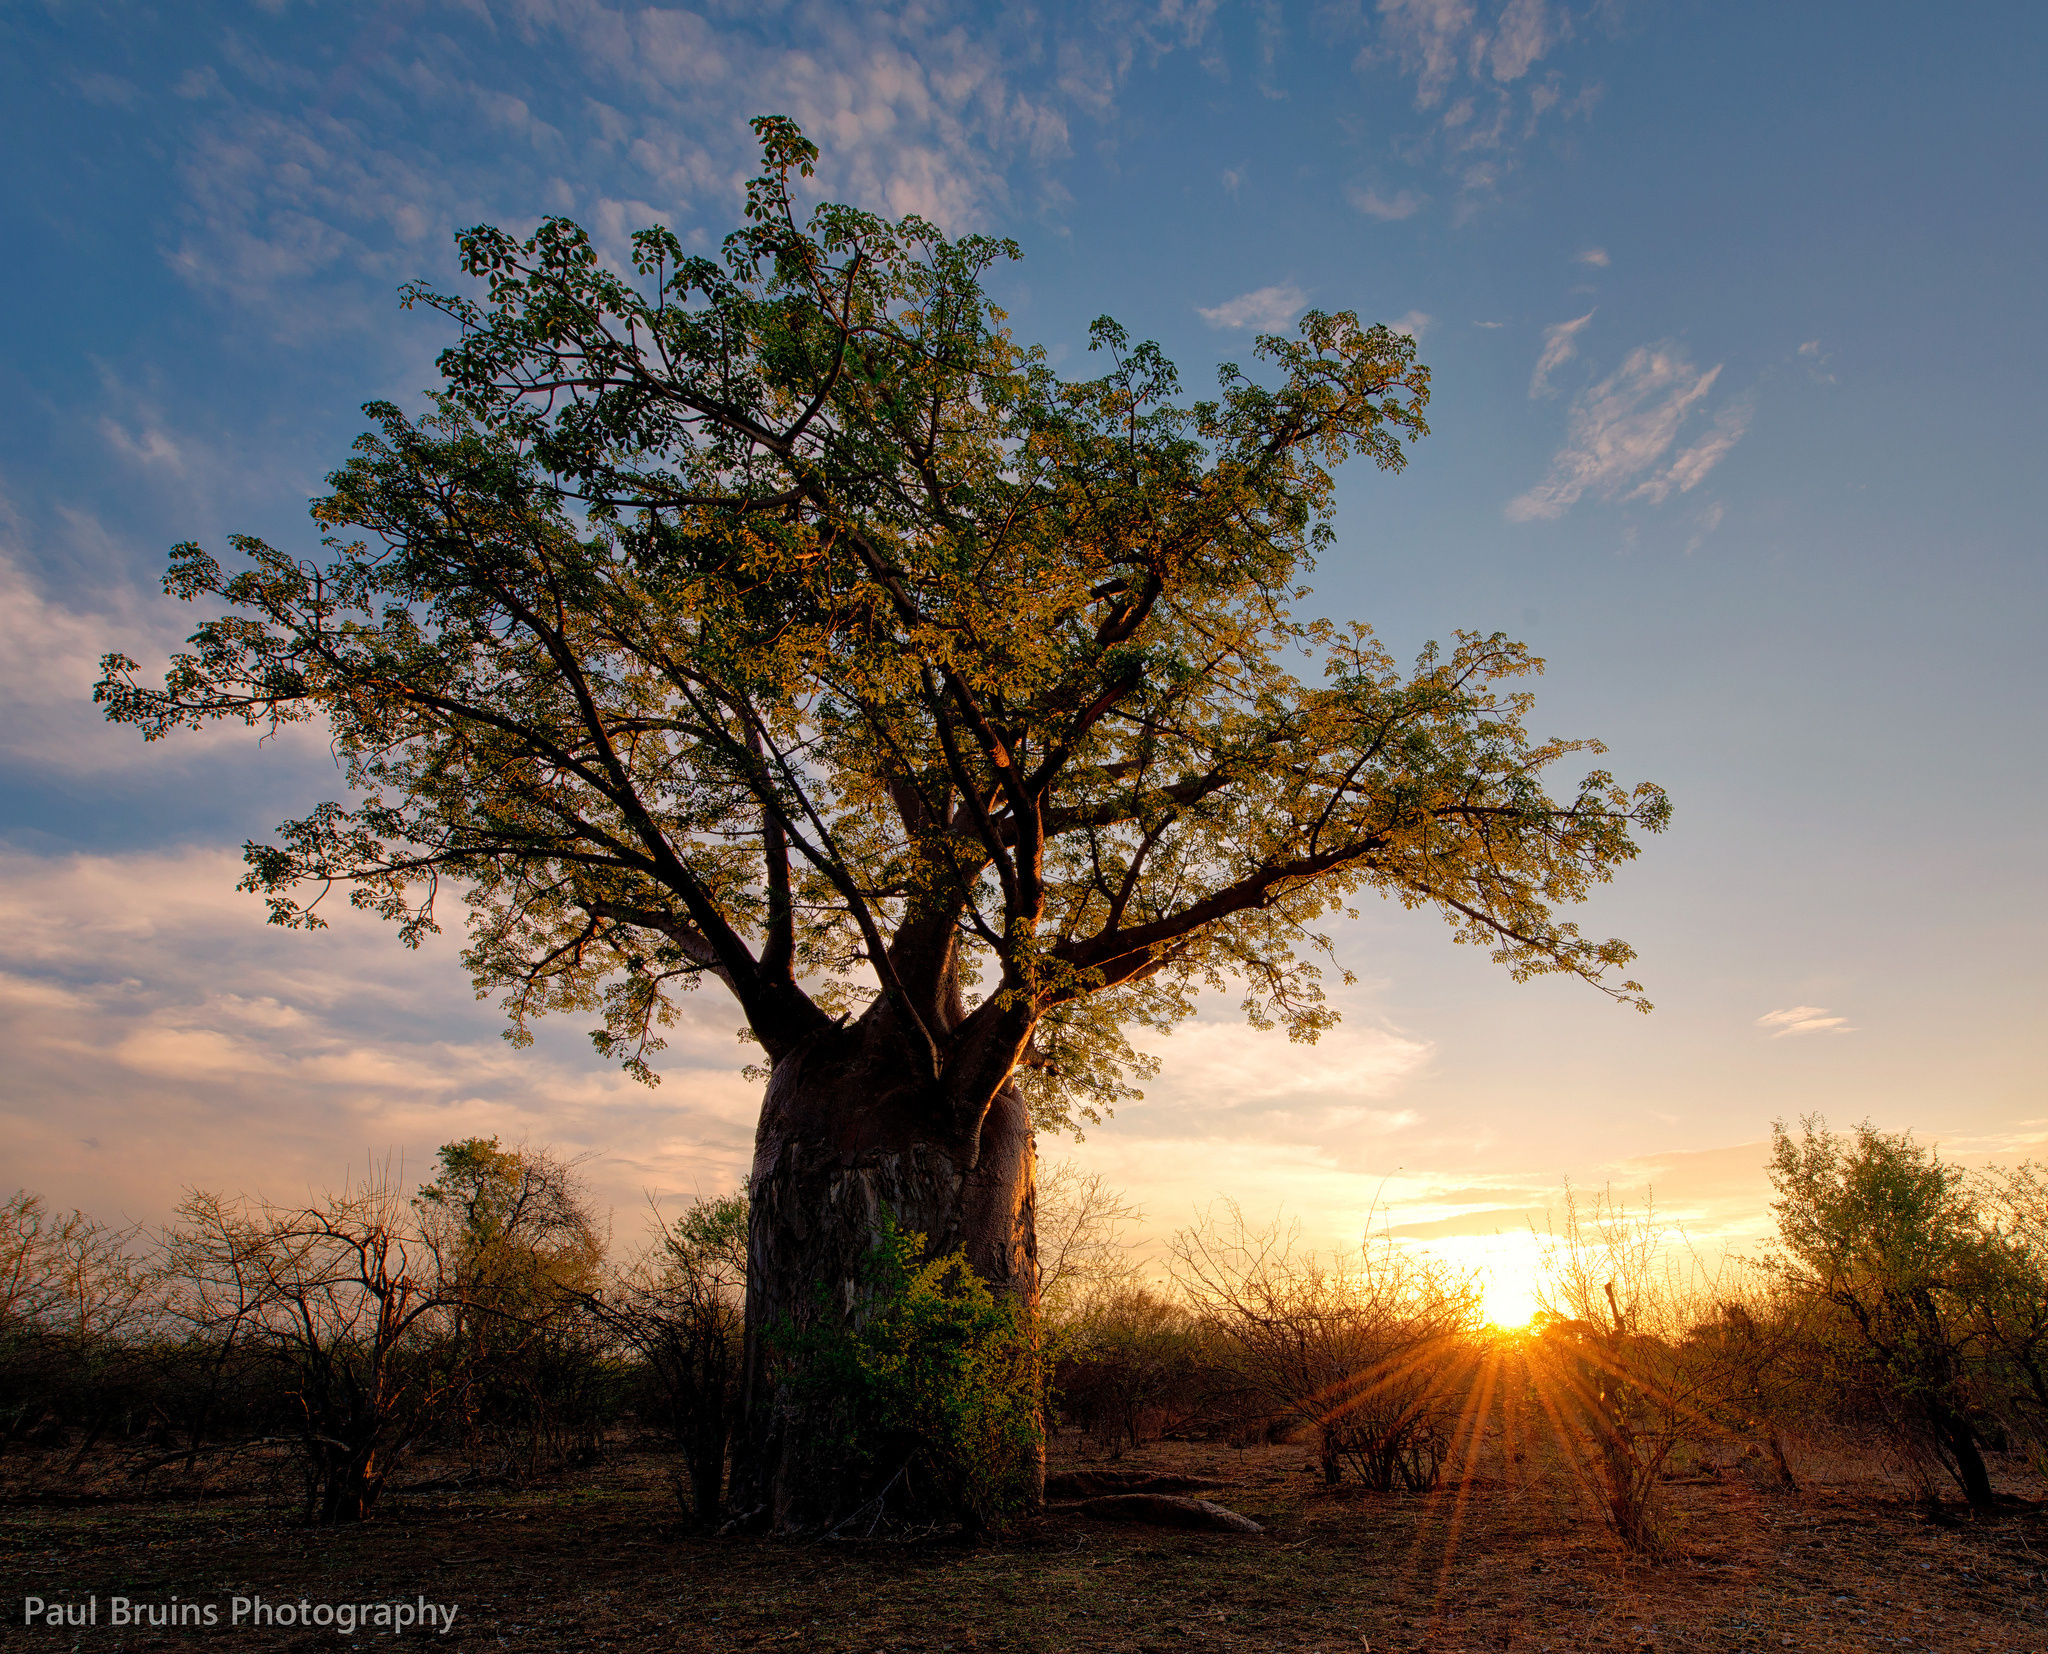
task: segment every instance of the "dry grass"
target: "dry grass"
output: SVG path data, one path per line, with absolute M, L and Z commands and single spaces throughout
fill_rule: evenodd
M 1057 1511 L 997 1544 L 814 1544 L 686 1538 L 676 1528 L 665 1458 L 631 1454 L 540 1491 L 407 1496 L 359 1530 L 302 1530 L 275 1503 L 232 1490 L 147 1503 L 68 1503 L 12 1486 L 0 1509 L 7 1646 L 94 1649 L 186 1648 L 220 1637 L 236 1650 L 333 1648 L 349 1641 L 330 1631 L 24 1631 L 21 1597 L 107 1598 L 226 1602 L 235 1592 L 329 1601 L 424 1596 L 462 1606 L 448 1643 L 487 1649 L 728 1649 L 1097 1651 L 1285 1650 L 1802 1649 L 2048 1650 L 2042 1557 L 2048 1556 L 2046 1490 L 2013 1472 L 1997 1515 L 1970 1523 L 1955 1506 L 1931 1520 L 1908 1481 L 1840 1443 L 1799 1456 L 1811 1490 L 1782 1496 L 1735 1469 L 1668 1485 L 1676 1558 L 1656 1567 L 1628 1567 L 1604 1528 L 1549 1469 L 1488 1458 L 1470 1480 L 1433 1497 L 1324 1489 L 1303 1448 L 1160 1443 L 1127 1456 L 1121 1465 L 1217 1477 L 1217 1498 L 1269 1525 L 1257 1540 L 1100 1525 Z

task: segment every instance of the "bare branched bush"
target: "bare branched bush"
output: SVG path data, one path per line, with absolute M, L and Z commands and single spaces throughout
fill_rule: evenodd
M 0 1204 L 0 1443 L 33 1438 L 51 1444 L 76 1441 L 71 1470 L 109 1433 L 125 1434 L 147 1409 L 147 1375 L 141 1346 L 156 1323 L 155 1275 L 149 1260 L 137 1251 L 138 1228 L 117 1229 L 76 1211 L 55 1214 L 39 1195 L 20 1190 Z
M 1690 1388 L 1702 1463 L 1724 1442 L 1767 1457 L 1779 1489 L 1788 1493 L 1799 1490 L 1786 1445 L 1787 1425 L 1813 1414 L 1824 1399 L 1814 1394 L 1805 1357 L 1813 1333 L 1807 1309 L 1768 1274 L 1753 1266 L 1727 1261 L 1687 1297 L 1705 1305 L 1679 1345 L 1681 1369 L 1694 1378 Z
M 1451 1452 L 1454 1429 L 1476 1370 L 1475 1328 L 1480 1296 L 1476 1283 L 1386 1240 L 1367 1239 L 1356 1258 L 1324 1259 L 1299 1247 L 1298 1226 L 1253 1229 L 1237 1206 L 1228 1202 L 1172 1241 L 1173 1277 L 1189 1305 L 1215 1329 L 1242 1384 L 1274 1414 L 1291 1418 L 1313 1430 L 1325 1480 L 1335 1484 L 1346 1468 L 1374 1489 L 1422 1491 L 1437 1486 Z
M 1037 1183 L 1036 1228 L 1041 1312 L 1054 1332 L 1078 1320 L 1085 1320 L 1090 1305 L 1103 1302 L 1140 1279 L 1140 1271 L 1123 1236 L 1126 1226 L 1140 1220 L 1143 1213 L 1106 1184 L 1101 1173 L 1086 1173 L 1072 1161 L 1060 1161 L 1048 1167 Z
M 170 1303 L 195 1338 L 266 1365 L 287 1403 L 290 1435 L 303 1478 L 306 1520 L 320 1524 L 355 1522 L 367 1517 L 404 1454 L 429 1430 L 463 1377 L 460 1368 L 438 1358 L 435 1318 L 456 1303 L 460 1286 L 434 1241 L 413 1225 L 403 1196 L 386 1169 L 314 1206 L 293 1209 L 196 1193 L 187 1198 L 167 1239 L 167 1273 L 174 1290 Z
M 1684 1336 L 1709 1299 L 1684 1272 L 1685 1264 L 1667 1253 L 1664 1232 L 1650 1208 L 1632 1213 L 1603 1194 L 1587 1205 L 1567 1186 L 1562 1227 L 1552 1231 L 1538 1294 L 1540 1308 L 1530 1349 L 1538 1396 L 1593 1500 L 1624 1547 L 1637 1556 L 1657 1557 L 1666 1551 L 1660 1484 L 1669 1459 L 1686 1436 L 1704 1423 L 1702 1376 Z
M 1729 1446 L 1769 1456 L 1781 1486 L 1796 1487 L 1783 1439 L 1784 1421 L 1807 1402 L 1797 1356 L 1809 1328 L 1798 1307 L 1768 1275 L 1730 1260 L 1706 1261 L 1648 1203 L 1633 1212 L 1604 1193 L 1588 1203 L 1567 1186 L 1562 1227 L 1551 1231 L 1538 1294 L 1541 1308 L 1528 1349 L 1538 1400 L 1590 1497 L 1629 1553 L 1654 1558 L 1668 1550 L 1661 1489 L 1686 1446 L 1706 1465 Z

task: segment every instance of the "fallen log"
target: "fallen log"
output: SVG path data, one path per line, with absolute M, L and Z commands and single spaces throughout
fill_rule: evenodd
M 1071 1500 L 1121 1493 L 1181 1493 L 1217 1485 L 1216 1479 L 1140 1471 L 1077 1470 L 1051 1474 L 1045 1480 L 1045 1497 L 1049 1500 Z
M 1099 1520 L 1148 1523 L 1157 1525 L 1248 1534 L 1262 1534 L 1262 1525 L 1221 1505 L 1203 1499 L 1154 1493 L 1123 1493 L 1088 1499 L 1075 1507 L 1080 1513 Z

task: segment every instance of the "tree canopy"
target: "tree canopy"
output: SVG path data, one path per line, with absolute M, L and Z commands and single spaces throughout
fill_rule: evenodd
M 1410 338 L 1319 311 L 1256 343 L 1258 376 L 1224 365 L 1214 397 L 1187 401 L 1163 352 L 1103 318 L 1090 332 L 1102 375 L 1070 380 L 1012 337 L 982 283 L 1015 244 L 826 204 L 801 223 L 792 193 L 818 152 L 788 120 L 761 119 L 764 168 L 720 260 L 689 256 L 666 228 L 635 234 L 630 269 L 611 267 L 576 224 L 551 218 L 526 240 L 483 226 L 458 238 L 477 296 L 404 290 L 460 327 L 432 412 L 416 419 L 385 403 L 314 511 L 328 551 L 317 563 L 243 537 L 235 572 L 193 544 L 175 549 L 166 590 L 226 602 L 156 686 L 111 654 L 97 695 L 149 738 L 227 718 L 261 726 L 324 718 L 353 790 L 249 847 L 247 880 L 283 925 L 318 924 L 317 893 L 339 883 L 415 941 L 437 923 L 444 877 L 471 908 L 467 962 L 481 991 L 505 991 L 515 1039 L 543 1011 L 597 1012 L 597 1045 L 646 1079 L 680 991 L 711 975 L 730 988 L 771 1064 L 852 1015 L 899 1043 L 906 1072 L 971 1113 L 1014 1073 L 1045 1125 L 1092 1118 L 1146 1069 L 1121 1030 L 1181 1018 L 1200 986 L 1241 985 L 1250 1018 L 1310 1039 L 1330 1020 L 1314 960 L 1318 922 L 1363 889 L 1435 909 L 1519 977 L 1566 971 L 1640 1005 L 1624 942 L 1591 940 L 1559 917 L 1668 819 L 1665 794 L 1595 771 L 1554 799 L 1541 772 L 1594 742 L 1531 739 L 1519 680 L 1542 664 L 1505 636 L 1466 633 L 1402 671 L 1370 631 L 1297 616 L 1314 557 L 1333 547 L 1331 467 L 1354 455 L 1396 471 L 1425 425 L 1430 380 Z

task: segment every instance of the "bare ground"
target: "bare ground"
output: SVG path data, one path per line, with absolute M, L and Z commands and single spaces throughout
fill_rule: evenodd
M 542 1489 L 397 1497 L 361 1529 L 308 1531 L 276 1500 L 251 1491 L 190 1489 L 132 1502 L 35 1492 L 12 1475 L 0 1497 L 0 1644 L 10 1648 L 183 1649 L 218 1640 L 235 1649 L 323 1649 L 391 1642 L 391 1634 L 230 1626 L 235 1595 L 311 1603 L 421 1598 L 460 1606 L 449 1634 L 407 1638 L 476 1649 L 965 1651 L 1426 1650 L 1729 1649 L 2011 1651 L 2048 1654 L 2048 1514 L 2015 1468 L 2002 1509 L 1976 1521 L 1951 1504 L 1932 1514 L 1883 1469 L 1808 1453 L 1809 1489 L 1786 1496 L 1732 1470 L 1667 1486 L 1674 1557 L 1653 1567 L 1627 1563 L 1560 1474 L 1479 1476 L 1429 1497 L 1322 1488 L 1297 1447 L 1232 1448 L 1198 1443 L 1153 1445 L 1117 1466 L 1216 1477 L 1211 1497 L 1267 1525 L 1260 1538 L 1105 1525 L 1059 1509 L 997 1541 L 800 1543 L 687 1536 L 677 1522 L 665 1458 L 633 1452 Z M 216 1606 L 217 1627 L 117 1629 L 109 1624 L 113 1598 Z M 23 1626 L 23 1598 L 98 1602 L 99 1625 L 81 1630 Z

